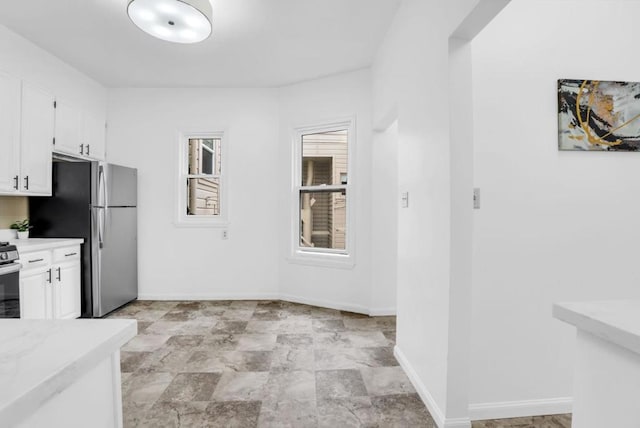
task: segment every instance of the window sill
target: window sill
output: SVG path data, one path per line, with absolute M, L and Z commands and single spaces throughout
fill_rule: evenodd
M 324 253 L 301 251 L 297 251 L 286 259 L 289 263 L 320 267 L 347 269 L 353 269 L 355 266 L 355 261 L 353 255 Z

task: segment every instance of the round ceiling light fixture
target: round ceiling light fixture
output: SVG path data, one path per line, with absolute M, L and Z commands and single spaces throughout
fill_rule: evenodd
M 155 37 L 166 41 L 178 43 L 196 43 L 204 40 L 209 37 L 212 31 L 212 8 L 209 0 L 130 0 L 127 10 L 129 16 L 133 23 L 145 32 Z

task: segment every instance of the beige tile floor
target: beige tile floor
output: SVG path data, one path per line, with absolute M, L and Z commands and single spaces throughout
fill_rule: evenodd
M 124 422 L 125 427 L 426 427 L 435 427 L 433 420 L 393 356 L 395 340 L 395 317 L 370 317 L 328 309 L 278 301 L 204 301 L 188 302 L 136 301 L 111 314 L 109 318 L 132 318 L 138 320 L 138 335 L 123 347 L 121 354 Z M 567 415 L 506 420 L 474 422 L 473 428 L 570 428 L 570 419 Z

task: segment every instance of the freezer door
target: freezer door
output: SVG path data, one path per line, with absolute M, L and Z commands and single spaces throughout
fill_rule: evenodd
M 95 273 L 98 280 L 94 282 L 94 316 L 102 316 L 130 301 L 136 299 L 138 294 L 137 249 L 137 208 L 133 207 L 121 208 L 93 208 L 96 224 L 97 244 L 94 248 L 97 258 Z
M 100 162 L 95 162 L 92 169 L 97 187 L 91 203 L 95 206 L 124 207 L 133 207 L 137 206 L 137 169 Z

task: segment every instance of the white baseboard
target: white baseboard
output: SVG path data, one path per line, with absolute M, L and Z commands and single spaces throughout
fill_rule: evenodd
M 470 404 L 469 411 L 471 420 L 479 420 L 508 418 L 558 414 L 571 413 L 572 409 L 572 397 L 560 397 L 556 398 L 518 401 L 485 403 Z
M 422 382 L 413 368 L 397 344 L 394 348 L 394 355 L 403 369 L 429 411 L 436 424 L 439 428 L 471 428 L 471 423 L 469 418 L 451 418 L 447 419 L 431 394 L 426 386 Z
M 179 300 L 183 301 L 202 300 L 280 300 L 322 307 L 339 310 L 364 314 L 372 316 L 391 316 L 396 314 L 395 308 L 384 308 L 368 309 L 363 306 L 347 304 L 319 299 L 310 299 L 298 296 L 288 294 L 270 293 L 233 293 L 211 294 L 140 294 L 137 300 Z
M 139 294 L 138 300 L 158 300 L 162 301 L 173 300 L 182 301 L 205 300 L 280 300 L 278 293 L 233 293 L 211 294 L 175 294 Z

